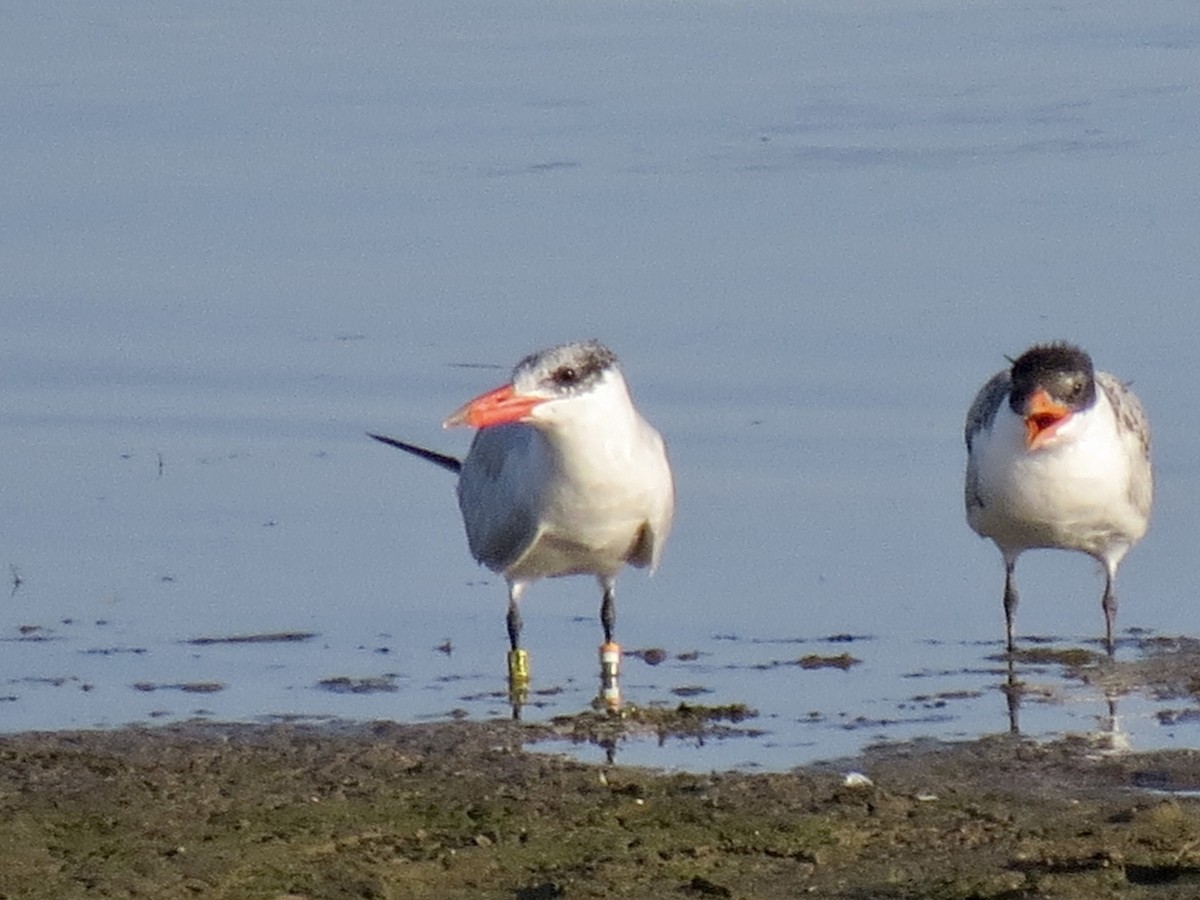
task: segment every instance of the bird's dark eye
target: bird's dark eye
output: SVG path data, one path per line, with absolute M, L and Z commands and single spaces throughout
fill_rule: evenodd
M 557 384 L 565 386 L 575 383 L 578 379 L 578 371 L 574 368 L 569 366 L 565 366 L 555 371 L 553 378 Z

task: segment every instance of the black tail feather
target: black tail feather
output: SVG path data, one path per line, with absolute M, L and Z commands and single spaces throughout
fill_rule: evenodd
M 457 474 L 461 471 L 462 463 L 458 458 L 440 453 L 414 445 L 402 442 L 393 438 L 368 432 L 368 436 L 376 440 L 419 457 Z

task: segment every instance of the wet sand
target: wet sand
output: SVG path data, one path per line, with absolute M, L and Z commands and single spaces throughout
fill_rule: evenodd
M 1077 739 L 1039 745 L 1013 736 L 960 744 L 905 745 L 847 761 L 776 774 L 668 774 L 621 766 L 587 765 L 553 753 L 555 739 L 611 739 L 615 723 L 589 715 L 553 726 L 505 721 L 341 726 L 192 724 L 107 731 L 20 734 L 0 739 L 0 897 L 434 898 L 819 897 L 842 898 L 1194 897 L 1200 895 L 1200 807 L 1191 792 L 1200 791 L 1200 752 L 1118 754 Z

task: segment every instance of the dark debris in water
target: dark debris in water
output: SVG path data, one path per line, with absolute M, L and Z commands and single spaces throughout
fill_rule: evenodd
M 707 738 L 762 735 L 762 730 L 739 726 L 746 720 L 757 717 L 757 711 L 743 704 L 711 706 L 682 702 L 673 708 L 655 706 L 643 707 L 627 705 L 616 714 L 601 710 L 590 710 L 571 715 L 557 716 L 550 720 L 553 736 L 568 738 L 573 741 L 607 745 L 631 736 L 654 735 L 661 741 L 671 738 Z
M 143 692 L 152 692 L 168 690 L 179 691 L 185 693 L 200 694 L 215 693 L 225 690 L 226 685 L 219 682 L 191 682 L 159 683 L 143 681 L 132 684 L 133 689 Z
M 746 642 L 753 644 L 798 644 L 821 643 L 842 644 L 869 641 L 876 639 L 871 635 L 861 635 L 846 633 L 838 633 L 819 637 L 752 638 Z M 737 635 L 719 635 L 716 639 L 734 641 L 741 640 Z
M 839 724 L 844 731 L 874 730 L 881 730 L 902 725 L 925 724 L 935 725 L 953 721 L 954 716 L 934 714 L 925 715 L 890 717 L 870 717 L 862 716 L 846 717 L 841 720 Z
M 796 666 L 808 670 L 831 668 L 845 671 L 862 662 L 863 661 L 846 653 L 830 656 L 815 654 L 808 654 L 792 660 L 775 660 L 755 665 L 751 668 L 762 671 L 769 670 L 785 666 Z
M 7 638 L 3 640 L 13 640 L 25 643 L 34 643 L 60 640 L 55 635 L 53 629 L 40 625 L 24 624 L 17 627 L 17 638 Z
M 354 678 L 347 676 L 340 676 L 324 679 L 318 682 L 318 687 L 331 693 L 344 694 L 364 694 L 394 692 L 398 690 L 395 675 L 385 675 Z
M 1161 725 L 1168 726 L 1172 726 L 1180 724 L 1195 724 L 1200 721 L 1200 710 L 1196 709 L 1164 709 L 1156 712 L 1156 718 Z
M 971 700 L 977 699 L 985 695 L 981 690 L 952 690 L 944 691 L 933 694 L 921 694 L 913 695 L 910 699 L 911 703 L 940 708 L 946 706 L 950 701 Z
M 667 659 L 669 655 L 665 649 L 656 647 L 627 651 L 626 650 L 625 655 L 630 657 L 639 658 L 648 665 L 653 667 L 658 665 Z
M 624 656 L 640 659 L 649 666 L 654 667 L 672 658 L 672 654 L 664 648 L 658 647 L 653 647 L 624 651 Z M 680 662 L 693 662 L 699 659 L 701 655 L 698 650 L 689 650 L 675 653 L 673 658 Z
M 42 686 L 59 687 L 69 683 L 77 683 L 80 679 L 73 676 L 69 677 L 65 676 L 28 676 L 18 679 L 14 679 L 13 683 Z
M 186 643 L 197 646 L 203 646 L 221 644 L 255 644 L 278 643 L 295 643 L 307 641 L 317 637 L 317 633 L 313 632 L 293 631 L 275 632 L 248 634 L 238 634 L 223 636 L 207 636 L 190 639 Z
M 549 699 L 562 693 L 562 688 L 550 687 L 534 691 L 522 704 L 522 708 L 526 710 L 534 710 L 547 709 L 552 705 Z M 458 699 L 465 703 L 502 703 L 509 707 L 512 703 L 512 698 L 509 692 L 505 691 L 486 691 L 462 695 Z
M 97 647 L 87 649 L 80 651 L 83 655 L 100 656 L 108 656 L 128 654 L 135 655 L 142 655 L 148 652 L 147 648 L 139 647 Z
M 1060 648 L 1042 645 L 1044 646 L 1019 648 L 1013 651 L 1012 658 L 1013 662 L 1035 665 L 1060 665 L 1076 668 L 1098 665 L 1105 659 L 1101 653 L 1089 649 L 1076 647 Z
M 1140 647 L 1150 653 L 1187 653 L 1200 655 L 1200 639 L 1186 636 L 1164 636 L 1146 637 L 1140 641 Z
M 856 665 L 860 664 L 861 660 L 845 653 L 834 656 L 824 656 L 816 654 L 808 654 L 797 660 L 796 664 L 803 669 L 833 668 L 847 670 Z

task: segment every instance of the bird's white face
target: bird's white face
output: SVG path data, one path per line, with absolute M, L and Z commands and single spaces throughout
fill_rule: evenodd
M 562 428 L 600 420 L 616 421 L 620 411 L 628 408 L 630 403 L 623 377 L 617 368 L 610 366 L 584 380 L 551 387 L 544 386 L 534 389 L 533 394 L 542 397 L 523 421 L 546 428 Z
M 1072 430 L 1072 423 L 1079 413 L 1089 408 L 1095 401 L 1095 387 L 1091 360 L 1083 351 L 1073 346 L 1059 344 L 1031 348 L 1013 363 L 1010 408 L 1024 422 L 1026 450 L 1035 451 L 1057 443 L 1059 437 L 1067 438 Z
M 593 342 L 584 342 L 553 348 L 530 356 L 518 363 L 510 382 L 474 398 L 450 416 L 444 423 L 445 427 L 464 425 L 479 428 L 518 422 L 551 424 L 565 417 L 570 418 L 572 409 L 582 409 L 585 400 L 606 395 L 621 381 L 615 358 L 607 348 Z

